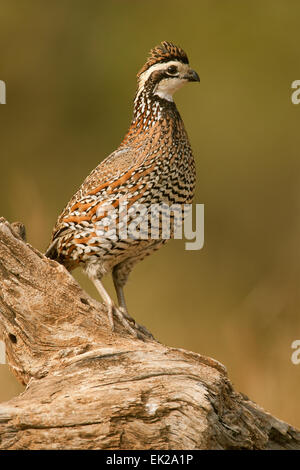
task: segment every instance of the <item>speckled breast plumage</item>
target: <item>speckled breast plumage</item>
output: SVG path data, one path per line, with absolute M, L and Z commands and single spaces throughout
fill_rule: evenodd
M 195 185 L 195 167 L 191 149 L 183 123 L 173 102 L 163 107 L 155 106 L 156 112 L 147 113 L 152 104 L 146 97 L 141 96 L 139 101 L 148 100 L 143 106 L 137 103 L 135 118 L 127 135 L 118 149 L 99 165 L 86 179 L 60 216 L 54 230 L 53 239 L 58 241 L 55 245 L 56 258 L 70 269 L 76 267 L 79 263 L 99 265 L 99 275 L 109 272 L 113 266 L 125 260 L 133 264 L 161 246 L 166 240 L 135 240 L 131 238 L 114 240 L 98 235 L 102 214 L 99 218 L 99 208 L 104 204 L 109 204 L 116 208 L 124 198 L 128 201 L 127 210 L 136 202 L 150 207 L 153 203 L 182 204 L 192 202 Z M 144 112 L 138 112 L 142 107 Z

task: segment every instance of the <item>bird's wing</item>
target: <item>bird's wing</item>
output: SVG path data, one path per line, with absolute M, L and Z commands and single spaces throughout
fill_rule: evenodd
M 77 216 L 79 223 L 82 219 L 81 215 L 91 206 L 96 204 L 97 200 L 105 199 L 106 194 L 116 193 L 118 189 L 127 182 L 145 159 L 145 153 L 143 148 L 135 149 L 128 147 L 121 147 L 110 155 L 96 167 L 84 181 L 78 190 L 71 199 L 59 217 L 53 231 L 52 241 L 56 239 L 68 229 L 67 224 L 73 219 L 74 223 Z

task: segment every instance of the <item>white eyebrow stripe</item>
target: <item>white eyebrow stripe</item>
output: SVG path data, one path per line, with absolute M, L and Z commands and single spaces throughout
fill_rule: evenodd
M 144 72 L 143 72 L 139 78 L 138 87 L 139 85 L 139 90 L 143 88 L 146 82 L 152 73 L 156 70 L 161 70 L 161 69 L 165 70 L 171 65 L 177 65 L 182 63 L 174 60 L 166 62 L 160 63 L 158 63 L 153 65 L 148 69 Z

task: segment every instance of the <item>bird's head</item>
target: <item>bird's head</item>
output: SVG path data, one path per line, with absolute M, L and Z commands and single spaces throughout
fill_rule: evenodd
M 139 72 L 137 76 L 138 80 L 137 96 L 143 90 L 145 90 L 154 97 L 156 96 L 169 101 L 173 101 L 173 96 L 174 92 L 181 88 L 186 83 L 200 81 L 198 74 L 190 68 L 188 58 L 185 52 L 179 47 L 169 42 L 164 41 L 158 46 L 151 50 L 148 60 Z

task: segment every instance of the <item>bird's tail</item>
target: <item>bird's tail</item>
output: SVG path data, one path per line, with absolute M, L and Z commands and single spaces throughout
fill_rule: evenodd
M 47 249 L 45 253 L 45 256 L 51 259 L 57 260 L 58 258 L 58 254 L 57 249 L 58 239 L 54 239 Z
M 72 229 L 71 229 L 67 227 L 63 227 L 63 228 L 57 231 L 53 234 L 53 238 L 52 241 L 47 249 L 44 255 L 50 259 L 54 260 L 61 264 L 65 266 L 65 267 L 68 271 L 72 271 L 78 264 L 78 262 L 67 258 L 63 255 L 62 254 L 59 249 L 59 242 L 61 239 L 61 235 L 65 236 L 72 233 Z

